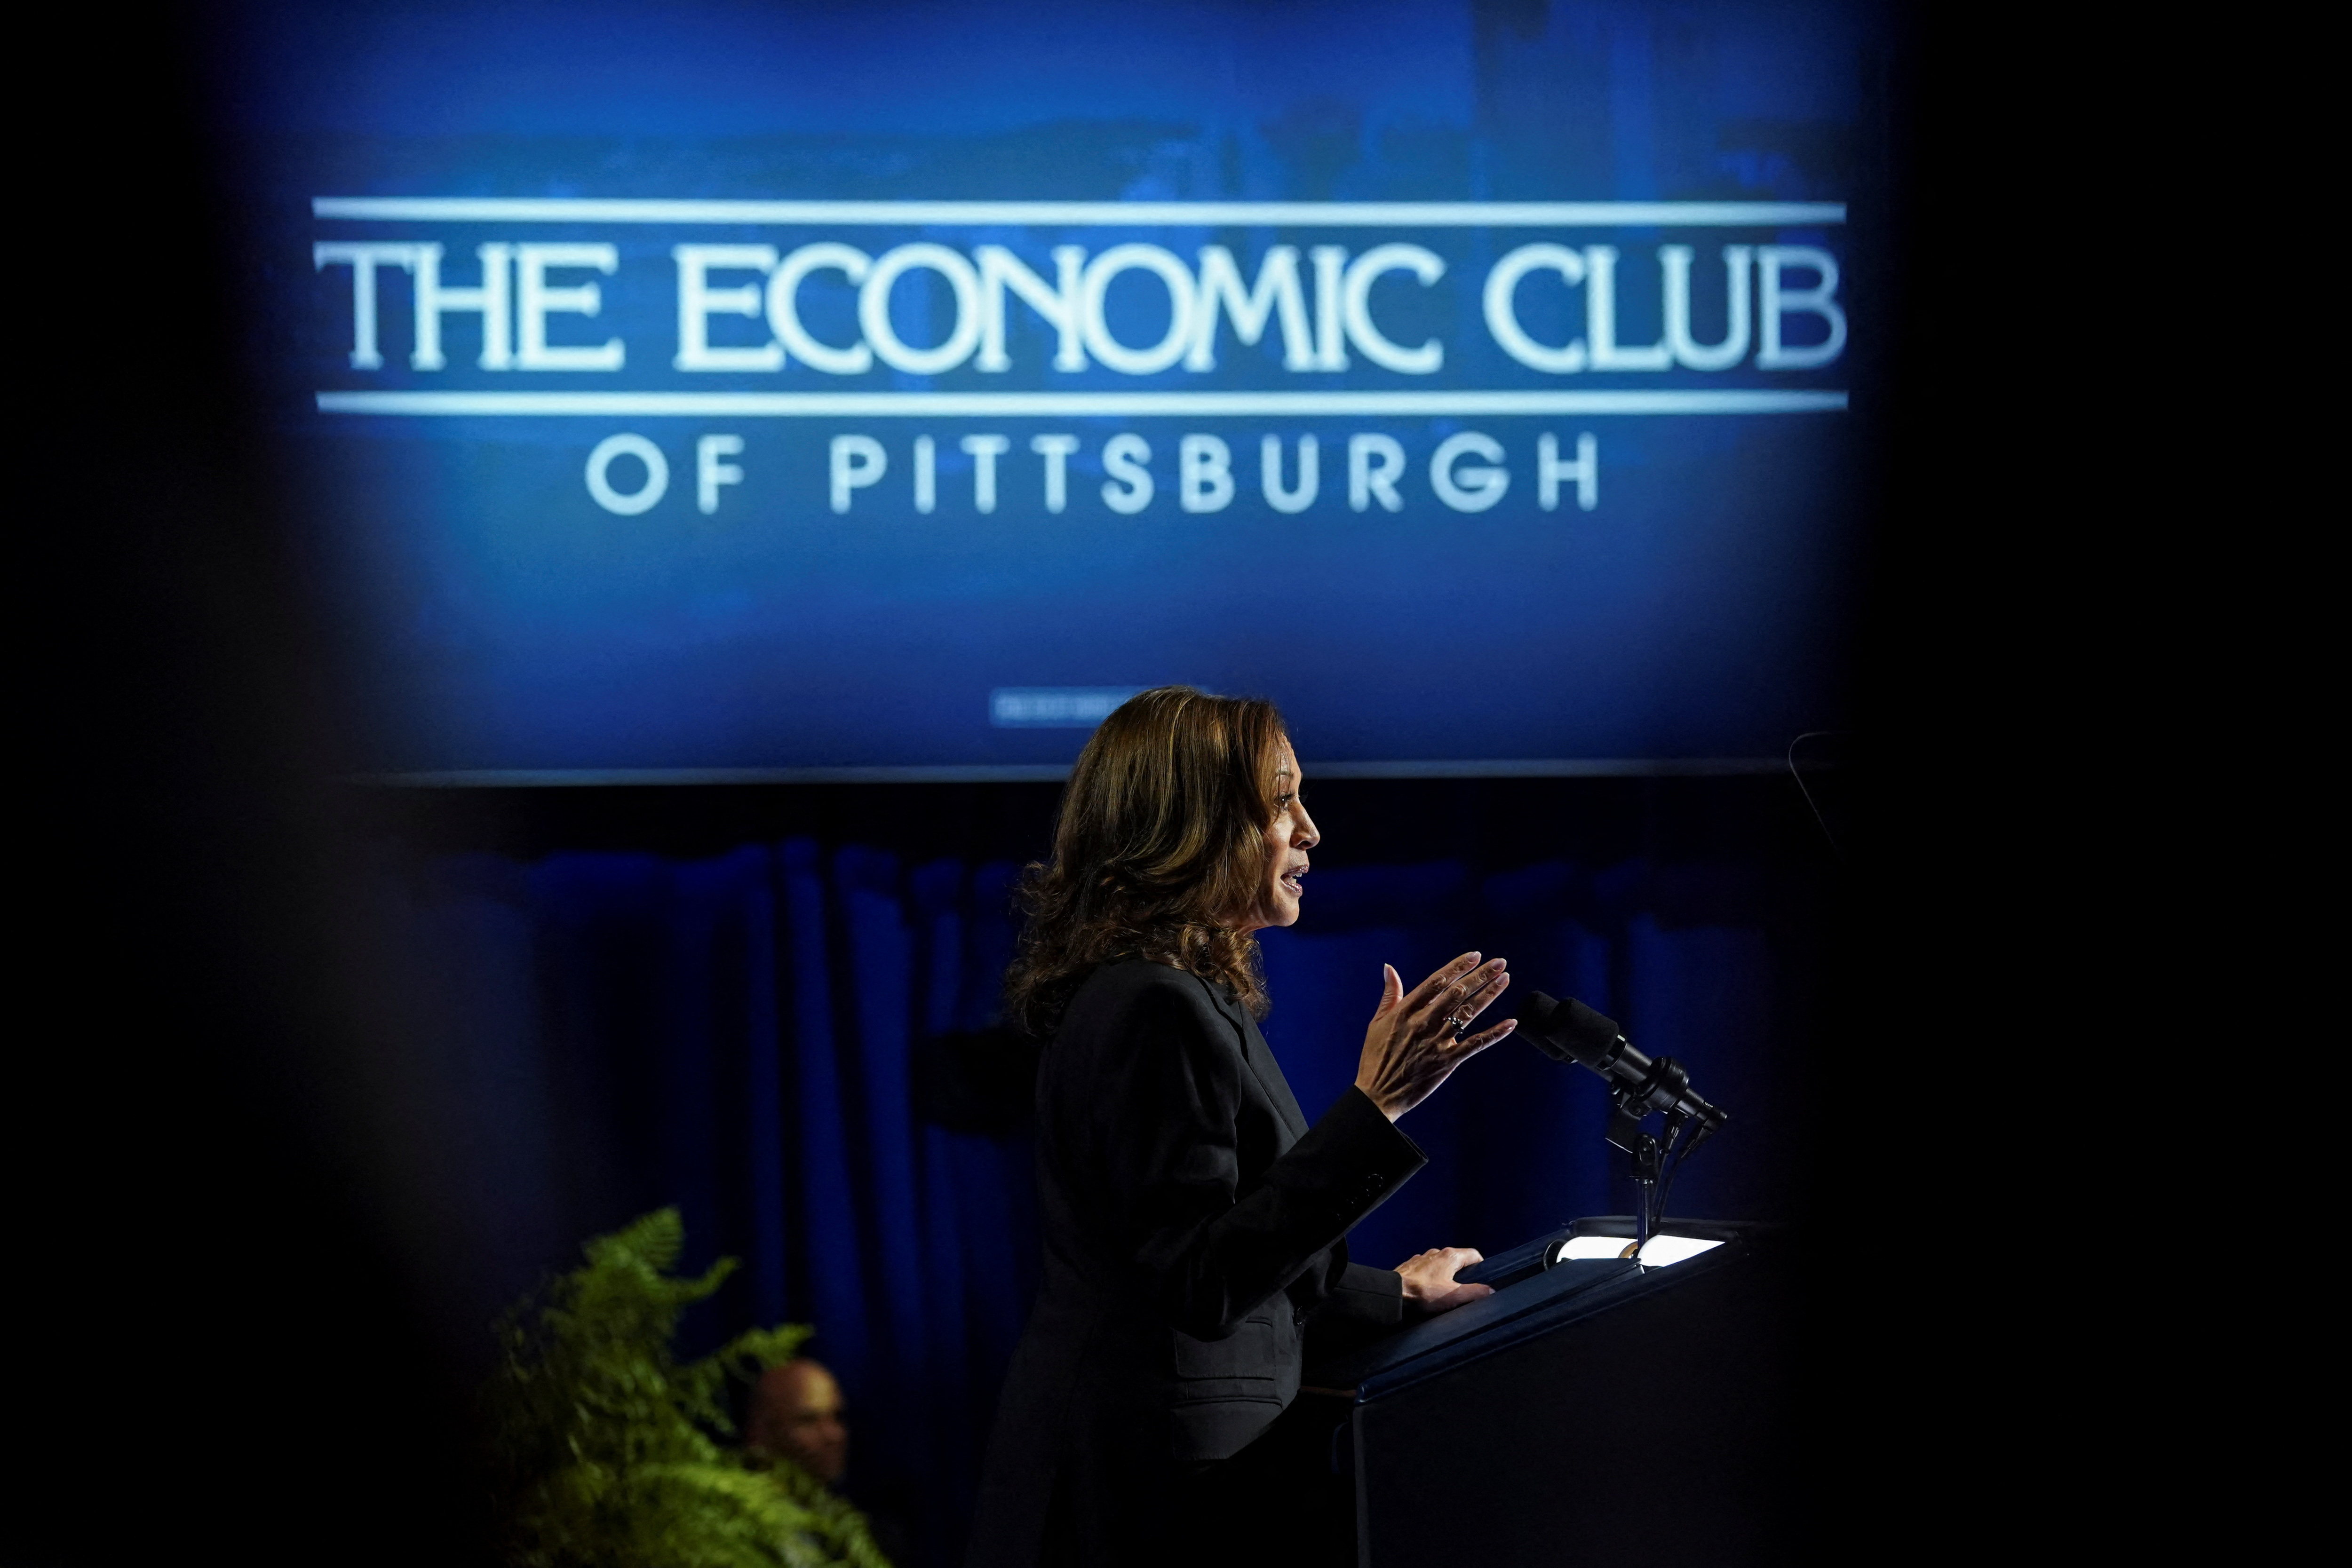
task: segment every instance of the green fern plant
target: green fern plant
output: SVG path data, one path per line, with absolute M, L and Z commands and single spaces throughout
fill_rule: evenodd
M 734 1431 L 722 1406 L 727 1383 L 791 1359 L 813 1331 L 796 1323 L 748 1332 L 703 1359 L 680 1364 L 671 1346 L 684 1308 L 713 1294 L 737 1264 L 724 1258 L 698 1279 L 676 1277 L 684 1228 L 677 1209 L 664 1208 L 584 1245 L 585 1263 L 514 1305 L 496 1324 L 501 1361 L 486 1391 L 487 1428 L 509 1563 L 529 1568 L 889 1568 L 857 1510 L 785 1460 L 757 1467 L 718 1440 Z

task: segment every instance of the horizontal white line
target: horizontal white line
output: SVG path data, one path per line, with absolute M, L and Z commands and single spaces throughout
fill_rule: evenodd
M 379 773 L 357 776 L 353 783 L 395 788 L 546 788 L 751 785 L 854 783 L 1062 782 L 1070 775 L 1068 765 L 887 765 L 863 767 L 747 768 L 695 768 L 458 769 Z
M 1349 416 L 1388 417 L 1560 415 L 1742 414 L 1839 412 L 1849 406 L 1846 391 L 1706 390 L 1626 391 L 1216 392 L 318 392 L 315 403 L 321 413 L 409 416 L 784 417 L 1076 418 L 1161 415 L 1212 417 Z
M 1156 226 L 1265 225 L 1303 227 L 1738 227 L 1843 224 L 1847 213 L 1843 203 L 1647 202 L 1457 203 L 820 201 L 318 196 L 310 204 L 320 219 L 454 222 L 930 226 L 935 225 Z
M 750 785 L 848 783 L 1061 782 L 1069 776 L 1068 765 L 983 765 L 697 768 L 461 769 L 381 773 L 359 776 L 354 783 L 395 788 L 523 788 Z M 1308 761 L 1309 779 L 1443 778 L 1710 777 L 1779 773 L 1787 768 L 1783 758 L 1752 758 L 1433 760 L 1353 762 Z

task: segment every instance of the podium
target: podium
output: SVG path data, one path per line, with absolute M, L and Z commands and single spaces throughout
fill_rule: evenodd
M 1355 1563 L 1365 1568 L 1473 1560 L 1485 1568 L 1706 1564 L 1719 1568 L 1783 1557 L 1790 1396 L 1791 1265 L 1786 1231 L 1769 1225 L 1663 1220 L 1651 1255 L 1680 1258 L 1661 1267 L 1619 1257 L 1635 1235 L 1630 1217 L 1583 1218 L 1463 1273 L 1497 1287 L 1495 1295 L 1307 1367 L 1303 1394 L 1332 1425 L 1335 1479 L 1353 1471 Z

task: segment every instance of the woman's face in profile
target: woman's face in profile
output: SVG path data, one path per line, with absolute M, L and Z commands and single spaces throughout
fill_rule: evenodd
M 1242 927 L 1244 931 L 1295 924 L 1300 914 L 1303 879 L 1308 869 L 1307 851 L 1320 841 L 1302 798 L 1303 777 L 1287 741 L 1282 743 L 1275 784 L 1274 814 L 1264 837 L 1266 858 L 1259 909 Z

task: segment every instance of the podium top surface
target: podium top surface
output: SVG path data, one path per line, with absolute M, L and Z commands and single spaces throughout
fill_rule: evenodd
M 1558 1331 L 1577 1321 L 1735 1262 L 1751 1249 L 1755 1227 L 1735 1223 L 1667 1221 L 1660 1232 L 1724 1243 L 1667 1267 L 1645 1267 L 1631 1260 L 1571 1258 L 1543 1268 L 1536 1260 L 1562 1241 L 1585 1235 L 1632 1238 L 1631 1221 L 1607 1218 L 1581 1220 L 1508 1251 L 1461 1277 L 1475 1280 L 1482 1272 L 1510 1279 L 1488 1297 L 1420 1322 L 1361 1349 L 1307 1368 L 1307 1384 L 1349 1394 L 1361 1404 L 1438 1375 L 1474 1359 Z

